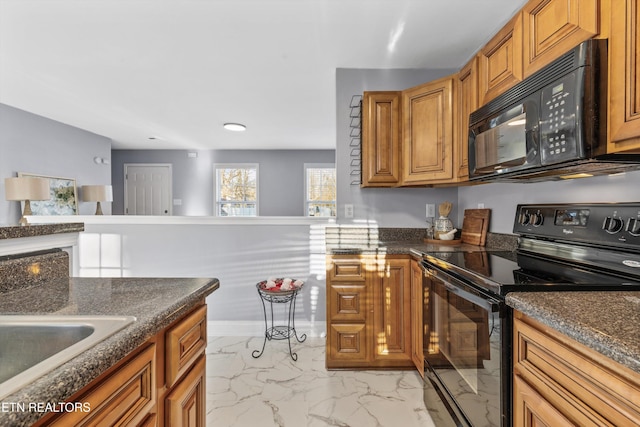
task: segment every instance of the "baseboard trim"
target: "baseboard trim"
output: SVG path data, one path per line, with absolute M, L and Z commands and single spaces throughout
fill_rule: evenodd
M 246 336 L 263 337 L 265 332 L 265 326 L 264 321 L 207 321 L 207 327 L 208 329 L 207 334 L 212 337 L 227 336 Z M 298 335 L 305 334 L 311 337 L 326 337 L 326 325 L 325 321 L 319 322 L 301 321 L 296 323 L 296 331 Z

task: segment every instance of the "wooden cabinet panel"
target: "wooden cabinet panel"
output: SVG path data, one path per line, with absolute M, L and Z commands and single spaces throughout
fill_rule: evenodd
M 423 309 L 424 305 L 423 286 L 423 272 L 418 260 L 411 260 L 411 295 L 410 308 L 411 324 L 410 328 L 411 338 L 411 357 L 414 364 L 420 374 L 424 379 L 424 352 L 423 348 L 425 331 L 424 333 Z
M 514 399 L 513 418 L 513 426 L 534 427 L 544 426 L 549 427 L 574 427 L 575 425 L 547 401 L 524 381 L 520 377 L 516 376 L 514 380 L 514 393 L 518 398 Z
M 204 353 L 207 341 L 206 320 L 206 306 L 202 306 L 176 325 L 167 331 L 165 338 L 166 380 L 168 388 L 173 386 L 177 381 L 192 365 L 199 356 Z
M 523 79 L 522 38 L 522 13 L 518 13 L 515 17 L 501 29 L 480 51 L 478 55 L 479 67 L 479 88 L 482 106 Z
M 403 91 L 403 110 L 402 185 L 427 185 L 437 183 L 453 182 L 453 93 L 454 81 L 451 76 Z
M 617 0 L 611 8 L 611 23 L 609 47 L 610 69 L 609 137 L 607 153 L 626 152 L 640 152 L 640 30 L 639 25 L 640 19 L 640 3 L 636 0 Z
M 526 4 L 523 10 L 523 42 L 524 76 L 526 77 L 548 64 L 582 42 L 599 34 L 599 0 L 532 0 Z
M 478 100 L 478 61 L 476 56 L 472 60 L 461 69 L 458 75 L 458 104 L 456 118 L 456 131 L 454 145 L 454 166 L 457 178 L 457 182 L 463 182 L 468 180 L 468 153 L 469 115 L 474 111 L 480 107 Z
M 515 311 L 514 328 L 514 382 L 521 384 L 525 383 L 539 395 L 546 403 L 551 406 L 574 425 L 600 425 L 633 426 L 640 425 L 640 375 L 614 362 L 602 355 L 574 341 L 568 337 L 525 316 L 521 313 Z M 521 426 L 528 419 L 522 408 L 530 405 L 531 393 L 522 387 L 514 389 L 514 410 L 521 408 L 514 426 Z
M 361 283 L 348 284 L 346 283 L 340 283 L 338 284 L 330 284 L 328 289 L 330 302 L 328 315 L 332 322 L 360 322 L 364 323 L 366 321 L 367 299 L 367 289 L 365 285 Z
M 327 361 L 327 368 L 338 368 L 350 366 L 344 362 L 356 362 L 365 363 L 361 366 L 365 366 L 369 359 L 369 353 L 367 350 L 367 329 L 365 323 L 353 324 L 337 324 L 331 323 L 329 326 L 329 335 L 327 343 L 328 346 L 327 351 L 328 356 Z
M 365 265 L 360 258 L 355 258 L 352 256 L 330 256 L 326 258 L 328 262 L 327 275 L 327 280 L 332 281 L 365 281 Z
M 89 426 L 137 425 L 145 419 L 156 404 L 156 384 L 155 379 L 156 345 L 149 345 L 139 354 L 119 368 L 116 372 L 94 387 L 91 391 L 75 400 L 77 402 L 82 402 L 90 405 L 90 411 L 86 412 L 81 411 L 69 412 L 57 418 L 48 425 L 64 427 L 71 426 Z
M 362 187 L 387 187 L 399 185 L 400 177 L 400 162 L 401 92 L 396 91 L 390 92 L 364 92 L 362 106 L 362 149 L 361 153 L 362 163 Z
M 379 269 L 375 273 L 373 281 L 373 359 L 403 361 L 411 361 L 410 308 L 410 259 L 389 259 L 379 265 Z
M 167 425 L 173 427 L 205 427 L 206 401 L 205 379 L 206 359 L 202 354 L 181 382 L 177 384 L 166 399 L 165 408 L 165 417 Z
M 364 276 L 364 281 L 331 280 L 331 273 L 327 273 L 327 328 L 326 365 L 327 369 L 352 368 L 411 367 L 411 318 L 410 306 L 411 302 L 410 259 L 407 255 L 382 257 L 370 256 L 363 256 L 357 259 Z M 336 263 L 353 265 L 357 258 L 338 256 L 327 256 L 328 272 L 333 271 Z M 350 273 L 349 277 L 358 277 Z

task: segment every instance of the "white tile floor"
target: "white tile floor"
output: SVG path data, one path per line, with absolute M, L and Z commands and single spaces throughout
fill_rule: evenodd
M 298 355 L 298 362 L 290 360 L 287 341 L 268 341 L 263 355 L 258 360 L 251 357 L 252 350 L 261 349 L 263 339 L 255 337 L 210 337 L 207 352 L 207 426 L 260 427 L 276 426 L 281 427 L 327 426 L 430 427 L 435 426 L 423 403 L 423 381 L 415 371 L 326 371 L 325 366 L 325 339 L 309 337 L 303 344 L 296 343 L 293 347 Z

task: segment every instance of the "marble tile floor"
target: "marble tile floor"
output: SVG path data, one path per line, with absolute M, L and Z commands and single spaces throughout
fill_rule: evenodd
M 431 427 L 435 425 L 426 408 L 423 399 L 423 381 L 415 371 L 326 371 L 325 366 L 325 338 L 310 337 L 303 343 L 294 345 L 293 349 L 298 355 L 298 362 L 290 360 L 287 341 L 268 341 L 263 355 L 257 359 L 252 358 L 251 351 L 262 348 L 262 337 L 210 337 L 207 349 L 207 426 L 216 427 L 306 427 L 334 426 L 367 427 L 372 426 L 383 427 L 412 426 Z

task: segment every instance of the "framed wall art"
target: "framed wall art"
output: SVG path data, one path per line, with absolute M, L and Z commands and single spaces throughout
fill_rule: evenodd
M 71 178 L 56 177 L 30 173 L 19 172 L 18 177 L 28 177 L 45 178 L 49 180 L 50 196 L 50 200 L 38 201 L 30 201 L 33 216 L 34 215 L 78 215 L 77 191 L 76 180 Z

